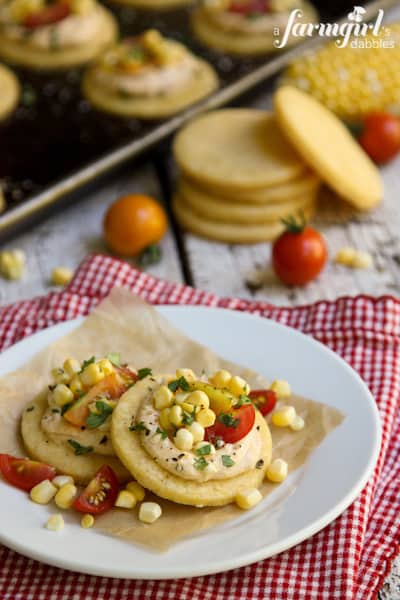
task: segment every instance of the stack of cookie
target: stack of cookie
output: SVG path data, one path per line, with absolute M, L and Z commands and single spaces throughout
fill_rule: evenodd
M 253 243 L 274 239 L 283 229 L 282 219 L 301 213 L 310 218 L 314 212 L 320 179 L 308 169 L 305 163 L 296 153 L 281 132 L 272 114 L 263 111 L 248 109 L 226 109 L 207 114 L 190 123 L 176 137 L 174 143 L 174 155 L 180 169 L 180 175 L 174 200 L 174 209 L 178 220 L 183 227 L 202 237 L 232 243 Z

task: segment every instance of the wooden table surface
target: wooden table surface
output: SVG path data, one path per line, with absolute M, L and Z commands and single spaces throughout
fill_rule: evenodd
M 163 257 L 160 263 L 148 269 L 155 275 L 176 282 L 187 282 L 198 287 L 224 295 L 266 300 L 281 305 L 294 305 L 359 293 L 375 295 L 390 294 L 400 296 L 400 158 L 382 169 L 385 188 L 385 201 L 373 212 L 359 215 L 325 195 L 315 222 L 325 235 L 331 258 L 343 245 L 350 245 L 369 252 L 373 257 L 373 268 L 364 271 L 354 270 L 330 262 L 319 279 L 302 289 L 284 287 L 274 277 L 270 268 L 270 244 L 266 243 L 249 246 L 236 246 L 205 241 L 189 234 L 175 235 L 172 226 L 162 242 Z M 21 248 L 27 255 L 27 268 L 24 278 L 16 282 L 0 281 L 0 305 L 47 293 L 52 289 L 49 280 L 52 268 L 61 265 L 75 268 L 87 253 L 97 251 L 107 252 L 102 239 L 102 218 L 108 205 L 122 194 L 138 192 L 148 194 L 168 203 L 168 186 L 159 184 L 157 174 L 164 170 L 166 163 L 159 159 L 157 165 L 150 163 L 135 168 L 132 164 L 97 189 L 88 193 L 82 193 L 78 204 L 72 205 L 4 245 L 1 249 Z M 400 600 L 400 558 L 395 564 L 379 595 L 380 600 Z M 264 92 L 251 104 L 268 107 L 269 98 Z

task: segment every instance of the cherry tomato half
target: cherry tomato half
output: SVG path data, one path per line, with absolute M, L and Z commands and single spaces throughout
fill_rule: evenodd
M 83 491 L 73 503 L 73 508 L 80 512 L 92 514 L 102 514 L 113 507 L 117 498 L 119 489 L 119 484 L 116 476 L 111 467 L 107 465 L 103 465 L 97 472 L 94 477 Z
M 254 425 L 255 419 L 255 410 L 253 405 L 249 403 L 243 405 L 239 408 L 233 409 L 228 412 L 224 412 L 219 414 L 214 425 L 205 429 L 205 440 L 214 443 L 216 440 L 221 439 L 227 443 L 235 443 L 247 435 Z
M 270 12 L 270 4 L 269 0 L 248 0 L 244 2 L 240 0 L 238 1 L 233 1 L 230 5 L 228 9 L 229 12 L 238 14 L 243 15 L 261 15 Z
M 276 404 L 277 398 L 276 393 L 272 390 L 252 390 L 249 394 L 250 398 L 260 411 L 262 415 L 266 415 L 273 410 Z
M 395 116 L 385 112 L 379 112 L 377 113 L 372 113 L 366 117 L 362 133 L 359 137 L 359 142 L 365 151 L 374 162 L 378 164 L 382 164 L 392 159 L 400 151 L 400 119 Z
M 29 492 L 37 484 L 47 479 L 52 480 L 56 474 L 55 468 L 47 464 L 24 458 L 18 458 L 5 454 L 0 454 L 0 470 L 3 477 L 6 481 L 15 487 Z
M 65 4 L 52 4 L 30 15 L 26 18 L 24 22 L 24 26 L 30 29 L 34 29 L 39 27 L 52 24 L 60 21 L 67 17 L 70 13 L 70 8 Z
M 273 245 L 272 252 L 272 262 L 274 270 L 276 274 L 282 282 L 288 285 L 304 285 L 317 277 L 325 265 L 328 256 L 325 242 L 323 237 L 319 232 L 305 224 L 304 220 L 298 224 L 294 218 L 283 221 L 288 229 L 279 236 Z

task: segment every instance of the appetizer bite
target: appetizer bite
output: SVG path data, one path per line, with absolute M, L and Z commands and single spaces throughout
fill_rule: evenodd
M 173 40 L 164 38 L 158 31 L 150 30 L 136 37 L 126 39 L 103 54 L 88 70 L 83 80 L 83 92 L 87 99 L 98 109 L 121 116 L 148 119 L 156 119 L 171 115 L 205 97 L 218 87 L 218 80 L 214 69 L 206 62 L 196 57 L 181 44 Z
M 164 376 L 148 377 L 137 383 L 124 395 L 113 413 L 111 434 L 114 448 L 121 461 L 139 483 L 159 496 L 177 503 L 198 506 L 219 506 L 234 502 L 238 494 L 256 489 L 261 485 L 271 459 L 272 443 L 268 426 L 260 411 L 256 409 L 248 395 L 250 388 L 244 380 L 225 371 L 220 371 L 209 378 L 197 378 L 191 369 L 178 369 L 175 377 Z
M 94 58 L 117 38 L 117 24 L 111 13 L 94 0 L 57 0 L 48 5 L 44 0 L 7 0 L 0 5 L 0 56 L 9 62 L 29 68 L 39 70 L 65 69 L 86 63 Z
M 206 45 L 219 51 L 239 55 L 254 55 L 276 51 L 274 33 L 277 29 L 284 31 L 287 25 L 291 10 L 300 9 L 302 13 L 300 19 L 306 22 L 312 22 L 317 20 L 317 14 L 311 5 L 303 0 L 205 0 L 199 8 L 195 10 L 192 24 L 196 36 Z M 302 38 L 289 37 L 287 45 L 293 45 Z
M 1 92 L 0 97 L 0 121 L 6 119 L 14 110 L 17 106 L 20 94 L 20 89 L 18 81 L 15 75 L 6 67 L 0 64 L 0 88 Z M 0 197 L 1 195 L 1 188 L 0 190 Z
M 115 455 L 110 438 L 110 428 L 111 416 L 119 399 L 126 390 L 135 383 L 140 375 L 128 367 L 120 364 L 118 354 L 97 361 L 92 357 L 82 363 L 74 359 L 67 359 L 61 367 L 53 370 L 51 385 L 29 404 L 22 415 L 21 431 L 24 444 L 30 456 L 37 460 L 49 463 L 62 473 L 72 476 L 77 482 L 87 483 L 103 465 L 111 466 L 120 481 L 129 480 L 129 475 Z

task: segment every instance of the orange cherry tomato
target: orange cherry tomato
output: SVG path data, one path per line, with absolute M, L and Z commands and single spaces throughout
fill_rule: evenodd
M 65 4 L 51 4 L 36 12 L 28 16 L 24 21 L 24 26 L 30 29 L 34 29 L 43 26 L 52 24 L 60 21 L 67 17 L 71 12 L 69 7 Z
M 219 439 L 223 440 L 226 443 L 235 443 L 247 435 L 254 425 L 255 419 L 255 411 L 254 406 L 250 403 L 244 404 L 240 408 L 235 408 L 225 413 L 220 413 L 217 417 L 215 424 L 205 429 L 205 440 L 214 443 Z
M 264 416 L 273 410 L 276 404 L 277 398 L 276 393 L 272 390 L 252 390 L 248 395 L 253 402 L 259 410 Z
M 129 195 L 121 198 L 112 204 L 105 215 L 104 224 L 104 231 L 106 242 L 112 251 L 125 256 L 136 256 L 149 246 L 158 243 L 165 234 L 167 227 L 167 218 L 165 212 L 159 203 L 150 197 L 142 195 Z
M 372 113 L 366 117 L 361 135 L 359 137 L 359 142 L 365 151 L 374 162 L 378 164 L 382 164 L 392 159 L 400 151 L 400 119 L 395 116 L 385 112 Z
M 316 278 L 323 268 L 327 260 L 328 255 L 326 245 L 323 236 L 316 230 L 306 225 L 304 218 L 300 224 L 293 218 L 283 221 L 288 229 L 279 236 L 273 245 L 272 252 L 272 262 L 274 270 L 276 274 L 282 282 L 288 285 L 304 285 Z
M 56 474 L 55 468 L 47 464 L 24 458 L 18 458 L 5 454 L 0 454 L 0 470 L 3 477 L 6 481 L 15 487 L 29 492 L 37 484 L 47 479 L 52 480 Z
M 83 491 L 73 503 L 73 508 L 80 512 L 91 514 L 102 514 L 113 507 L 117 498 L 119 489 L 119 484 L 116 476 L 111 467 L 107 465 L 103 465 L 97 472 L 94 477 Z

